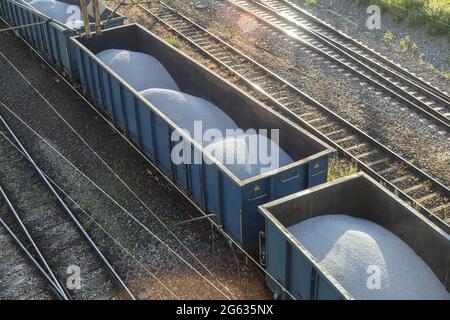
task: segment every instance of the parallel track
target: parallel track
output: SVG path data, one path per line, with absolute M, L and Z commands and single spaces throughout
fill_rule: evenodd
M 0 171 L 0 176 L 9 190 L 0 187 L 0 196 L 8 205 L 11 214 L 2 226 L 7 229 L 11 221 L 19 227 L 10 230 L 9 235 L 18 239 L 23 238 L 27 239 L 26 246 L 32 248 L 34 260 L 30 259 L 34 265 L 48 281 L 58 297 L 66 300 L 71 299 L 111 299 L 127 297 L 134 299 L 133 295 L 90 237 L 56 190 L 57 186 L 53 184 L 46 175 L 38 166 L 6 121 L 0 115 L 0 149 L 2 156 L 2 167 Z M 82 287 L 73 291 L 67 290 L 65 285 L 67 277 L 67 268 L 73 265 L 79 266 L 81 273 Z M 28 256 L 27 251 L 22 249 Z
M 293 0 L 259 0 L 263 3 L 273 8 L 290 19 L 298 23 L 316 33 L 323 36 L 327 39 L 331 40 L 349 53 L 376 68 L 380 68 L 381 72 L 387 72 L 397 78 L 400 82 L 404 81 L 409 84 L 413 83 L 419 91 L 426 95 L 430 95 L 431 98 L 439 102 L 450 104 L 450 97 L 448 92 L 444 92 L 409 71 L 363 44 L 357 40 L 350 37 L 296 5 Z
M 306 94 L 288 82 L 209 32 L 191 20 L 162 2 L 158 1 L 150 3 L 148 8 L 140 4 L 138 6 L 206 57 L 219 66 L 225 68 L 239 79 L 250 94 L 255 91 L 264 97 L 264 103 L 278 112 L 306 128 L 339 150 L 342 155 L 355 162 L 361 169 L 380 182 L 403 199 L 412 204 L 421 212 L 431 220 L 450 234 L 450 189 L 382 144 Z
M 225 0 L 224 3 L 254 17 L 254 18 L 297 43 L 305 50 L 309 50 L 323 57 L 329 61 L 346 69 L 368 83 L 374 86 L 387 95 L 396 99 L 404 106 L 416 111 L 437 125 L 437 129 L 443 133 L 447 133 L 450 128 L 450 97 L 432 86 L 406 72 L 400 67 L 378 55 L 374 55 L 374 52 L 342 34 L 337 32 L 330 27 L 309 15 L 304 11 L 287 1 L 281 0 Z

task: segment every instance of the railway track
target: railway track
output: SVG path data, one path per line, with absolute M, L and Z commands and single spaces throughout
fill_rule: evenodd
M 1 225 L 3 226 L 35 268 L 48 283 L 58 298 L 64 300 L 69 300 L 69 295 L 66 289 L 60 284 L 59 280 L 55 277 L 54 272 L 43 255 L 41 251 L 34 240 L 31 236 L 16 208 L 7 194 L 4 188 L 0 185 L 0 194 L 7 205 L 11 213 L 10 217 L 14 217 L 16 225 L 17 225 L 22 233 L 22 236 L 12 230 L 12 229 L 4 219 L 0 218 Z M 21 237 L 28 241 L 26 244 L 20 240 Z M 34 255 L 28 250 L 27 246 L 33 250 Z
M 46 300 L 55 299 L 55 295 L 48 287 L 48 283 L 45 278 L 32 264 L 28 256 L 19 250 L 20 245 L 18 243 L 19 239 L 15 238 L 15 234 L 4 221 L 0 216 L 0 246 L 2 249 L 0 253 L 0 300 L 8 299 L 21 300 Z M 0 200 L 0 210 L 2 214 L 8 212 L 6 205 Z
M 10 114 L 27 128 L 34 135 L 39 139 L 37 142 L 45 144 L 58 154 L 71 167 L 79 174 L 81 179 L 86 179 L 93 187 L 92 192 L 99 191 L 99 196 L 102 197 L 104 196 L 111 201 L 117 208 L 119 212 L 123 213 L 131 219 L 118 221 L 113 217 L 111 217 L 112 212 L 110 208 L 107 208 L 108 216 L 120 225 L 129 227 L 129 230 L 125 231 L 126 237 L 128 236 L 136 238 L 138 233 L 139 241 L 149 243 L 153 240 L 162 245 L 162 249 L 168 250 L 157 251 L 158 255 L 158 259 L 151 258 L 148 262 L 137 258 L 132 251 L 125 247 L 131 245 L 129 240 L 117 240 L 120 236 L 111 234 L 91 216 L 90 210 L 86 211 L 83 207 L 84 197 L 77 202 L 59 186 L 59 191 L 70 201 L 74 204 L 81 216 L 81 212 L 93 222 L 102 232 L 102 237 L 106 235 L 113 241 L 121 253 L 125 253 L 124 257 L 132 259 L 133 264 L 130 266 L 126 266 L 127 274 L 137 266 L 143 271 L 139 271 L 138 278 L 134 275 L 130 278 L 134 291 L 139 292 L 139 299 L 146 299 L 150 297 L 162 298 L 167 299 L 166 295 L 156 296 L 157 292 L 148 293 L 149 285 L 146 279 L 139 279 L 141 275 L 145 274 L 145 276 L 150 275 L 162 289 L 170 294 L 170 298 L 180 299 L 177 293 L 173 292 L 170 286 L 168 286 L 149 268 L 159 268 L 151 263 L 156 260 L 156 263 L 163 263 L 162 269 L 169 265 L 173 270 L 174 266 L 173 260 L 178 260 L 199 276 L 210 286 L 214 289 L 212 293 L 218 292 L 220 297 L 224 297 L 228 299 L 232 296 L 231 292 L 211 271 L 187 245 L 179 237 L 173 230 L 173 229 L 163 222 L 155 213 L 128 185 L 106 162 L 84 139 L 58 112 L 33 84 L 17 69 L 13 62 L 8 59 L 1 51 L 0 56 L 12 67 L 45 102 L 61 119 L 88 148 L 106 167 L 127 189 L 131 194 L 138 201 L 138 205 L 142 205 L 141 209 L 145 211 L 145 215 L 149 214 L 157 219 L 157 222 L 171 235 L 181 246 L 180 250 L 184 250 L 199 263 L 199 267 L 185 256 L 179 253 L 177 249 L 167 243 L 173 239 L 166 239 L 153 233 L 144 220 L 137 217 L 134 213 L 129 211 L 118 202 L 106 191 L 98 185 L 87 175 L 76 166 L 68 159 L 58 152 L 46 139 L 41 136 L 24 120 L 0 100 L 0 109 L 8 110 Z M 61 79 L 77 94 L 77 101 L 80 97 L 84 101 L 102 117 L 111 127 L 115 131 L 149 163 L 159 173 L 162 175 L 164 174 L 144 156 L 137 147 L 133 145 L 121 131 L 114 127 L 114 125 L 87 100 L 64 75 L 60 73 L 47 61 L 29 44 L 19 35 L 19 38 L 35 52 L 48 66 Z M 114 255 L 115 261 L 117 261 L 118 265 L 122 266 L 125 259 L 116 260 L 118 256 Z M 212 278 L 204 275 L 201 269 L 204 269 Z M 154 175 L 154 171 L 146 170 L 150 175 Z M 91 225 L 89 220 L 86 229 L 90 229 Z M 70 180 L 77 181 L 78 178 L 71 177 Z M 179 219 L 171 214 L 171 219 Z M 188 298 L 192 292 L 187 290 Z M 142 239 L 147 233 L 149 238 Z M 217 284 L 226 290 L 226 292 L 218 287 Z M 83 186 L 82 189 L 86 192 L 86 186 Z M 159 206 L 161 201 L 158 198 L 157 202 Z M 233 239 L 229 238 L 230 243 L 233 243 Z M 10 80 L 12 84 L 17 80 Z M 122 170 L 122 166 L 115 170 Z M 86 206 L 90 206 L 90 203 L 85 203 Z M 173 187 L 177 189 L 176 185 L 172 184 Z M 105 244 L 101 239 L 101 245 Z M 219 259 L 223 262 L 223 256 Z M 1 138 L 1 129 L 0 127 L 0 140 Z M 152 253 L 155 253 L 154 249 L 152 248 Z M 164 185 L 163 189 L 167 188 Z M 4 97 L 6 99 L 11 97 Z M 171 183 L 169 179 L 166 180 Z M 188 236 L 191 238 L 191 234 Z
M 357 164 L 359 168 L 380 182 L 403 199 L 411 204 L 423 214 L 446 231 L 450 233 L 450 192 L 449 188 L 382 144 L 303 92 L 287 81 L 280 77 L 180 13 L 161 1 L 151 2 L 146 8 L 141 4 L 135 3 L 150 16 L 158 21 L 186 43 L 199 52 L 211 62 L 228 71 L 242 83 L 242 88 L 251 94 L 257 93 L 258 98 L 276 111 L 306 128 L 339 150 L 340 154 Z
M 442 134 L 447 133 L 450 127 L 450 97 L 445 93 L 405 71 L 401 67 L 390 61 L 361 44 L 347 37 L 313 16 L 286 0 L 226 0 L 221 4 L 233 7 L 255 18 L 260 22 L 300 45 L 299 49 L 308 54 L 312 52 L 345 69 L 375 87 L 386 95 L 394 98 L 404 106 L 420 113 L 422 117 L 433 122 L 435 128 Z
M 64 201 L 56 191 L 51 181 L 40 169 L 4 119 L 0 115 L 0 153 L 2 157 L 2 165 L 0 169 L 1 192 L 2 200 L 8 204 L 10 214 L 3 214 L 5 224 L 1 224 L 4 230 L 11 225 L 15 225 L 9 233 L 9 237 L 27 240 L 25 247 L 31 248 L 35 259 L 34 267 L 48 280 L 57 297 L 65 300 L 76 299 L 105 299 L 134 298 L 122 280 L 90 238 Z M 76 278 L 69 277 L 76 274 L 79 269 L 79 286 Z M 5 288 L 8 290 L 14 292 L 14 288 Z M 18 285 L 13 280 L 11 286 Z

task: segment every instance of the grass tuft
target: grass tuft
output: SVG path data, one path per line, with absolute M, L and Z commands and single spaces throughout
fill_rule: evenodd
M 306 5 L 313 6 L 317 4 L 318 4 L 319 0 L 304 0 L 304 4 Z
M 167 43 L 177 48 L 180 46 L 180 41 L 178 39 L 172 38 L 166 38 L 168 39 L 164 39 Z
M 393 33 L 389 31 L 388 31 L 384 34 L 384 38 L 383 39 L 385 44 L 386 44 L 390 43 L 393 39 Z
M 340 160 L 338 157 L 334 157 L 336 158 L 330 160 L 328 170 L 328 181 L 332 181 L 342 177 L 344 177 L 358 172 L 359 170 L 356 163 L 345 161 Z
M 407 37 L 402 38 L 399 43 L 399 50 L 400 52 L 404 52 L 408 51 L 411 40 L 410 36 L 405 36 Z

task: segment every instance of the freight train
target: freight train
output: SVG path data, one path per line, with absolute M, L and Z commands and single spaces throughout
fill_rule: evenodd
M 144 28 L 137 24 L 123 25 L 124 17 L 107 9 L 102 16 L 104 21 L 102 34 L 90 37 L 81 36 L 81 29 L 72 29 L 14 0 L 0 0 L 0 14 L 7 23 L 18 28 L 17 32 L 73 83 L 80 85 L 85 96 L 103 111 L 120 130 L 125 133 L 150 161 L 156 166 L 190 199 L 245 251 L 259 258 L 267 273 L 267 283 L 278 299 L 355 299 L 320 263 L 288 229 L 292 225 L 316 216 L 338 213 L 370 220 L 385 228 L 402 240 L 426 263 L 446 290 L 450 290 L 450 237 L 368 176 L 361 174 L 326 183 L 329 159 L 335 156 L 335 150 L 288 119 L 276 113 L 235 86 Z M 279 145 L 294 160 L 290 164 L 244 179 L 238 177 L 162 112 L 96 55 L 110 49 L 118 49 L 144 53 L 157 59 L 167 70 L 183 93 L 202 98 L 216 105 L 242 129 L 277 129 L 279 133 Z M 171 156 L 174 143 L 172 139 L 174 131 L 188 143 L 190 157 L 206 158 L 210 161 L 173 163 Z

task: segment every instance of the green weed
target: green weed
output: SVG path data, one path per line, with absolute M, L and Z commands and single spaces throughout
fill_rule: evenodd
M 171 45 L 177 48 L 180 46 L 180 41 L 178 39 L 172 38 L 168 38 L 164 40 L 166 41 L 166 42 Z
M 393 39 L 393 33 L 389 31 L 387 31 L 384 35 L 384 36 L 383 40 L 385 44 L 386 44 L 390 43 Z

